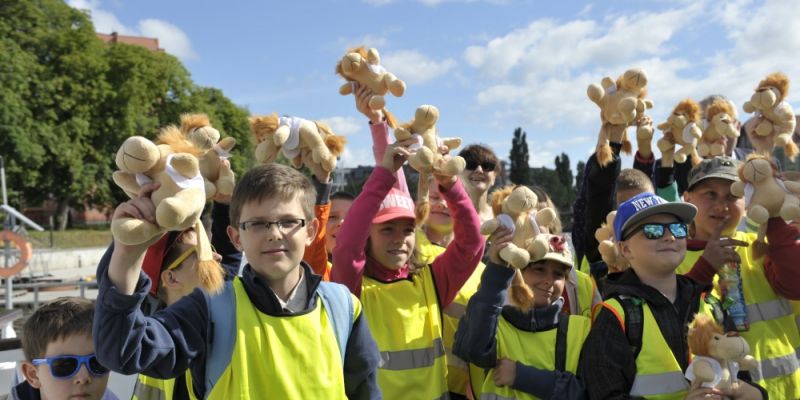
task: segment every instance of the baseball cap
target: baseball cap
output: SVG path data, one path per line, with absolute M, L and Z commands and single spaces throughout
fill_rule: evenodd
M 569 248 L 569 245 L 564 237 L 559 235 L 553 235 L 547 234 L 548 248 L 547 253 L 538 259 L 531 260 L 531 262 L 537 262 L 545 260 L 550 260 L 558 262 L 565 265 L 569 268 L 573 268 L 573 257 Z
M 703 160 L 689 172 L 688 179 L 688 189 L 690 189 L 696 184 L 706 179 L 713 178 L 720 178 L 735 181 L 739 181 L 737 170 L 740 161 L 727 156 L 718 156 L 713 158 Z
M 622 241 L 623 236 L 628 230 L 647 217 L 658 214 L 671 214 L 677 217 L 681 222 L 688 223 L 692 221 L 697 211 L 696 207 L 692 204 L 680 202 L 670 202 L 652 193 L 641 193 L 620 204 L 613 224 L 615 237 L 616 241 Z
M 414 202 L 409 195 L 396 188 L 392 188 L 381 203 L 379 210 L 374 218 L 373 217 L 372 223 L 377 224 L 400 218 L 408 218 L 415 219 L 415 207 Z

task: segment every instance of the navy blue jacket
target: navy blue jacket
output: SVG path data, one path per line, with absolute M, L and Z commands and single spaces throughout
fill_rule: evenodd
M 174 304 L 147 317 L 143 314 L 140 307 L 148 293 L 152 281 L 142 272 L 133 295 L 122 294 L 110 282 L 107 271 L 113 249 L 112 243 L 98 266 L 97 276 L 99 287 L 93 329 L 93 338 L 98 359 L 106 367 L 123 374 L 143 373 L 156 378 L 165 379 L 181 376 L 187 369 L 191 370 L 195 395 L 201 398 L 211 389 L 204 386 L 206 344 L 213 329 L 206 296 L 199 288 Z M 371 399 L 382 398 L 377 382 L 377 369 L 381 358 L 362 313 L 355 321 L 346 347 L 344 365 L 345 392 L 350 399 Z M 260 312 L 273 316 L 287 316 L 304 314 L 316 307 L 316 290 L 321 280 L 306 264 L 301 263 L 307 282 L 309 304 L 306 309 L 297 313 L 284 312 L 265 280 L 257 275 L 248 264 L 243 270 L 242 282 L 249 298 Z M 301 352 L 311 349 L 296 349 Z
M 525 313 L 514 307 L 503 305 L 506 298 L 506 292 L 515 273 L 514 269 L 494 264 L 489 261 L 482 275 L 479 288 L 469 301 L 466 313 L 461 319 L 457 330 L 453 352 L 462 359 L 481 368 L 490 369 L 496 365 L 497 357 L 496 337 L 499 319 L 501 315 L 517 329 L 532 332 L 545 331 L 557 328 L 558 319 L 568 317 L 560 311 L 563 305 L 562 299 L 547 307 L 533 309 Z M 545 399 L 583 399 L 587 398 L 583 383 L 573 373 L 551 370 L 544 370 L 516 362 L 516 375 L 512 388 Z

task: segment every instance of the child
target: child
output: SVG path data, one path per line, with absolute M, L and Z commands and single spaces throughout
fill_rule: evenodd
M 690 229 L 689 251 L 677 271 L 700 282 L 711 284 L 720 268 L 727 264 L 739 265 L 742 289 L 746 306 L 748 329 L 740 333 L 748 342 L 755 358 L 759 363 L 758 368 L 752 372 L 753 380 L 768 390 L 771 398 L 800 398 L 800 367 L 796 354 L 800 344 L 800 334 L 789 299 L 800 299 L 800 282 L 797 277 L 797 261 L 800 257 L 800 243 L 796 240 L 799 232 L 780 218 L 772 218 L 768 221 L 766 257 L 760 258 L 754 257 L 751 245 L 755 240 L 756 234 L 737 231 L 737 227 L 745 212 L 745 200 L 732 195 L 730 191 L 731 183 L 738 180 L 737 169 L 738 161 L 728 157 L 718 157 L 701 161 L 689 174 L 689 187 L 684 196 L 685 201 L 696 206 L 699 211 Z
M 90 300 L 74 297 L 61 297 L 45 303 L 30 316 L 23 326 L 22 345 L 26 360 L 22 364 L 22 372 L 26 380 L 13 388 L 8 396 L 9 399 L 58 399 L 73 396 L 88 399 L 116 399 L 112 392 L 106 390 L 110 371 L 99 362 L 95 355 L 95 348 L 92 342 L 92 323 L 94 315 L 94 306 Z
M 344 283 L 355 294 L 361 298 L 368 323 L 380 350 L 383 362 L 378 375 L 380 385 L 386 398 L 439 398 L 448 394 L 441 325 L 441 310 L 447 307 L 478 264 L 483 253 L 483 238 L 480 234 L 478 217 L 459 181 L 454 177 L 435 176 L 453 218 L 454 239 L 445 252 L 428 265 L 415 265 L 415 235 L 414 204 L 412 199 L 393 186 L 398 181 L 394 174 L 406 160 L 410 152 L 406 147 L 413 141 L 406 141 L 387 146 L 381 165 L 376 167 L 365 184 L 362 192 L 355 200 L 337 238 L 332 274 L 333 281 Z
M 197 290 L 148 318 L 138 309 L 151 283 L 140 271 L 143 246 L 125 246 L 118 243 L 105 255 L 98 269 L 99 289 L 94 336 L 102 361 L 112 369 L 127 374 L 139 372 L 162 378 L 176 377 L 190 368 L 192 377 L 190 392 L 199 398 L 345 398 L 375 398 L 380 396 L 375 373 L 379 360 L 377 350 L 362 316 L 360 303 L 341 286 L 324 282 L 301 260 L 306 246 L 312 242 L 319 223 L 313 217 L 313 207 L 316 194 L 311 182 L 295 170 L 277 163 L 253 168 L 238 182 L 232 198 L 229 237 L 237 248 L 243 250 L 249 261 L 241 276 L 228 283 L 218 295 L 212 296 Z M 151 220 L 153 205 L 148 195 L 157 185 L 146 185 L 138 197 L 119 206 L 113 217 L 137 216 Z
M 614 223 L 614 231 L 620 252 L 632 266 L 624 272 L 608 275 L 606 282 L 606 301 L 599 310 L 582 352 L 579 371 L 591 399 L 601 399 L 639 397 L 673 399 L 694 398 L 726 395 L 738 399 L 762 398 L 758 389 L 750 385 L 740 385 L 736 392 L 726 393 L 710 388 L 691 388 L 683 376 L 690 359 L 686 337 L 687 327 L 696 312 L 708 312 L 708 304 L 702 299 L 710 287 L 674 273 L 686 253 L 687 224 L 695 217 L 696 207 L 685 203 L 669 202 L 651 193 L 644 193 L 633 197 L 620 205 Z
M 355 197 L 349 193 L 341 191 L 333 193 L 330 197 L 330 211 L 326 227 L 325 238 L 325 247 L 329 260 L 331 259 L 336 243 L 336 238 L 347 213 Z
M 480 368 L 489 369 L 482 382 L 472 382 L 476 398 L 530 398 L 553 399 L 583 399 L 587 397 L 582 382 L 575 376 L 581 348 L 590 328 L 590 318 L 576 315 L 569 316 L 561 312 L 564 301 L 562 297 L 569 271 L 572 267 L 572 257 L 565 239 L 560 236 L 548 235 L 549 249 L 545 255 L 532 261 L 522 272 L 525 283 L 534 294 L 534 309 L 526 310 L 504 304 L 507 290 L 515 273 L 499 256 L 499 252 L 508 245 L 512 236 L 508 230 L 502 228 L 493 235 L 489 251 L 489 262 L 483 274 L 478 292 L 470 299 L 467 311 L 458 328 L 454 350 L 459 356 Z

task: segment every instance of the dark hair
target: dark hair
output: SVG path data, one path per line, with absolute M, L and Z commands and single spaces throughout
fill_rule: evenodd
M 57 340 L 66 338 L 75 335 L 88 335 L 91 339 L 94 313 L 94 305 L 92 301 L 77 297 L 60 297 L 46 303 L 36 310 L 26 321 L 23 326 L 23 333 L 21 337 L 22 345 L 25 356 L 28 361 L 45 356 L 48 344 Z
M 458 155 L 465 159 L 467 161 L 473 161 L 480 163 L 487 161 L 494 162 L 497 166 L 495 170 L 498 176 L 500 176 L 502 172 L 502 165 L 496 155 L 488 146 L 480 144 L 472 144 L 462 149 Z
M 255 167 L 248 171 L 237 183 L 230 204 L 230 223 L 236 229 L 240 222 L 241 212 L 244 204 L 254 201 L 261 202 L 267 199 L 276 198 L 287 202 L 300 201 L 305 217 L 309 220 L 314 219 L 314 205 L 316 198 L 316 190 L 308 178 L 293 168 L 281 164 L 274 163 Z
M 553 203 L 552 199 L 542 187 L 535 185 L 527 185 L 537 196 L 538 203 L 535 209 L 540 210 L 546 207 L 552 208 L 555 213 L 555 218 L 551 224 L 547 226 L 551 234 L 561 235 L 563 228 L 560 217 L 558 207 Z
M 651 180 L 648 176 L 641 171 L 636 169 L 627 168 L 622 170 L 616 179 L 615 186 L 616 184 L 615 190 L 618 194 L 620 191 L 636 189 L 653 193 L 655 189 Z
M 348 192 L 342 191 L 337 191 L 330 195 L 329 199 L 332 200 L 346 200 L 353 201 L 355 200 L 355 196 Z

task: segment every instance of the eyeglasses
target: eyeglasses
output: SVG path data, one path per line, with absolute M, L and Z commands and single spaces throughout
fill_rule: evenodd
M 638 231 L 641 230 L 646 238 L 650 240 L 656 240 L 664 236 L 667 228 L 676 239 L 685 239 L 688 235 L 688 228 L 686 223 L 680 222 L 675 222 L 673 223 L 646 223 L 635 229 L 628 234 L 626 238 L 629 238 Z
M 287 234 L 297 229 L 305 226 L 306 222 L 304 219 L 283 219 L 285 220 L 273 221 L 247 221 L 240 223 L 239 227 L 243 230 L 255 234 L 262 234 L 268 232 L 274 224 L 282 234 Z
M 479 165 L 483 171 L 489 172 L 493 171 L 496 167 L 496 162 L 486 161 L 479 163 L 473 160 L 467 160 L 465 169 L 470 170 L 475 170 Z
M 36 366 L 44 364 L 48 364 L 52 376 L 59 379 L 68 379 L 75 375 L 80 369 L 81 365 L 85 365 L 90 373 L 95 376 L 102 376 L 108 373 L 109 369 L 101 365 L 97 359 L 95 354 L 81 356 L 65 355 L 51 357 L 47 358 L 33 359 L 32 364 Z

